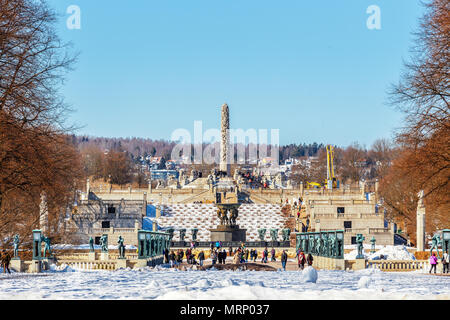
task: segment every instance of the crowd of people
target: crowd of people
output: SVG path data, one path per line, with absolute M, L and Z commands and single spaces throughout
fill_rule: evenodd
M 203 266 L 206 257 L 206 253 L 209 253 L 209 257 L 212 265 L 219 264 L 226 264 L 227 258 L 231 258 L 230 263 L 237 264 L 252 262 L 256 262 L 258 257 L 258 251 L 256 248 L 248 249 L 243 242 L 239 247 L 234 249 L 230 246 L 227 250 L 219 244 L 213 246 L 208 250 L 198 250 L 195 254 L 192 248 L 165 251 L 164 255 L 166 263 L 170 264 L 170 267 L 174 267 L 185 261 L 189 264 Z M 305 265 L 312 266 L 313 262 L 313 256 L 310 254 L 306 255 L 300 248 L 295 255 L 298 263 L 298 268 L 303 271 Z M 261 263 L 268 263 L 270 254 L 270 262 L 277 262 L 275 247 L 270 250 L 266 247 L 261 253 Z M 286 271 L 286 267 L 288 260 L 287 250 L 283 249 L 281 253 L 280 259 L 283 271 Z
M 449 268 L 450 260 L 449 255 L 447 252 L 443 252 L 442 259 L 441 257 L 441 262 L 443 266 L 443 272 L 441 273 L 449 273 Z M 434 251 L 430 257 L 430 268 L 429 273 L 432 273 L 433 269 L 435 274 L 436 274 L 436 270 L 438 263 L 438 259 Z
M 245 184 L 252 189 L 259 188 L 261 187 L 265 189 L 269 187 L 267 183 L 267 182 L 262 180 L 262 176 L 254 175 L 253 173 L 247 172 L 245 173 L 241 173 L 241 176 Z

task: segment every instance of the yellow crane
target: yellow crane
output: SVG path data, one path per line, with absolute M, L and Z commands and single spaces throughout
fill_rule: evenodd
M 334 167 L 334 147 L 331 145 L 327 145 L 326 149 L 327 151 L 327 179 L 325 183 L 328 189 L 330 189 L 337 188 L 337 180 L 335 176 Z
M 331 144 L 326 146 L 327 154 L 327 178 L 325 181 L 324 186 L 328 189 L 333 189 L 338 187 L 337 180 L 335 176 L 334 165 L 334 148 Z M 321 184 L 316 182 L 307 182 L 307 189 L 319 188 L 323 188 Z

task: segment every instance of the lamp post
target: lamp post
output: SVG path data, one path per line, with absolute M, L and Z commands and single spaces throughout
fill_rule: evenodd
M 145 250 L 146 244 L 145 246 L 146 235 L 145 231 L 141 230 L 138 230 L 138 259 L 144 259 L 145 257 Z
M 344 249 L 343 251 L 344 243 L 344 231 L 337 231 L 336 235 L 337 243 L 337 252 L 336 254 L 338 258 L 343 258 L 344 256 Z
M 34 230 L 32 231 L 33 235 L 33 255 L 32 260 L 41 260 L 42 256 L 41 255 L 41 234 L 42 234 L 41 230 Z
M 375 247 L 376 239 L 374 237 L 374 235 L 370 241 L 371 243 L 371 249 L 370 253 L 375 253 Z

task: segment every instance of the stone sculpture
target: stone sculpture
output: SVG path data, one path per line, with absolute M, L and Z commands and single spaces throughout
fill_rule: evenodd
M 221 133 L 220 156 L 220 171 L 225 172 L 228 177 L 230 174 L 230 162 L 228 158 L 229 156 L 228 152 L 229 150 L 229 138 L 230 140 L 229 131 L 230 127 L 229 112 L 229 108 L 227 104 L 224 104 L 221 109 L 222 109 L 221 120 Z

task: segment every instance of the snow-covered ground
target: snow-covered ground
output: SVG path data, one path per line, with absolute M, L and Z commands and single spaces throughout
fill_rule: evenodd
M 411 272 L 407 273 L 389 273 L 371 269 L 359 271 L 317 271 L 317 276 L 315 270 L 276 272 L 248 271 L 181 271 L 158 266 L 154 268 L 146 268 L 138 270 L 100 271 L 76 271 L 68 268 L 37 274 L 14 273 L 10 275 L 0 274 L 0 299 L 161 299 L 227 299 L 266 299 L 271 300 L 300 299 L 450 299 L 450 277 L 432 276 L 427 274 Z

